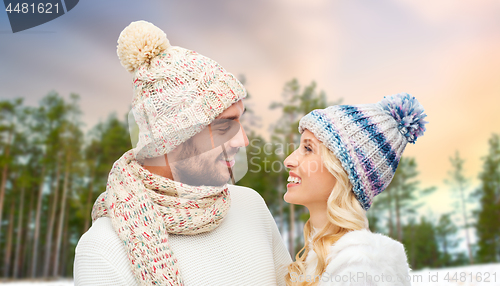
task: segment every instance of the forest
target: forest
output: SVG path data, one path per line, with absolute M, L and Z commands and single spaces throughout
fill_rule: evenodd
M 21 98 L 0 101 L 0 274 L 2 278 L 71 277 L 75 248 L 80 237 L 91 225 L 91 211 L 93 203 L 99 194 L 105 191 L 108 174 L 114 161 L 132 147 L 126 115 L 110 114 L 107 119 L 88 129 L 84 128 L 79 94 L 63 96 L 52 90 L 35 106 L 26 106 Z M 453 190 L 454 211 L 437 218 L 421 214 L 422 199 L 437 191 L 437 187 L 423 187 L 419 177 L 418 162 L 413 157 L 403 157 L 391 184 L 375 201 L 373 206 L 367 213 L 372 231 L 385 234 L 403 243 L 412 269 L 437 268 L 451 266 L 500 262 L 500 134 L 491 134 L 488 153 L 482 158 L 482 168 L 478 174 L 479 184 L 474 186 L 464 172 L 464 161 L 458 149 L 450 159 L 448 176 L 442 180 Z M 303 245 L 302 228 L 308 217 L 305 207 L 289 204 L 283 201 L 288 173 L 282 162 L 294 149 L 300 138 L 297 128 L 299 119 L 311 110 L 343 103 L 341 98 L 330 101 L 325 93 L 319 90 L 314 82 L 302 86 L 295 78 L 284 84 L 280 100 L 270 104 L 268 112 L 280 113 L 282 118 L 270 127 L 270 140 L 256 131 L 261 123 L 259 117 L 252 108 L 252 98 L 249 94 L 246 115 L 242 122 L 250 141 L 247 148 L 248 172 L 237 184 L 251 188 L 259 192 L 266 202 L 293 257 Z

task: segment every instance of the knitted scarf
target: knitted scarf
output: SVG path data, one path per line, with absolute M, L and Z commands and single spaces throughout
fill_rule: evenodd
M 109 217 L 112 222 L 113 228 L 125 245 L 132 270 L 136 278 L 141 285 L 183 285 L 182 277 L 177 266 L 177 260 L 169 245 L 169 233 L 175 234 L 192 235 L 212 230 L 220 224 L 230 207 L 230 199 L 228 190 L 226 185 L 221 187 L 190 186 L 156 175 L 143 168 L 135 159 L 132 151 L 128 151 L 118 160 L 114 164 L 108 178 L 106 193 L 102 193 L 95 203 L 92 212 L 93 221 L 100 217 Z

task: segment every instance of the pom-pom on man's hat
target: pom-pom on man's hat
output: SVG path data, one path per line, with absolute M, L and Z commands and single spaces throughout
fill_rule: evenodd
M 373 197 L 382 192 L 390 183 L 394 175 L 400 159 L 407 143 L 414 143 L 424 132 L 426 123 L 424 109 L 416 99 L 408 94 L 402 93 L 386 97 L 377 104 L 355 105 L 338 105 L 312 111 L 301 119 L 299 123 L 299 132 L 303 133 L 305 129 L 311 131 L 340 161 L 348 175 L 356 197 L 364 209 L 368 210 L 371 206 Z
M 209 58 L 190 50 L 170 45 L 165 33 L 160 29 L 147 21 L 137 21 L 132 23 L 122 31 L 118 40 L 117 53 L 123 66 L 134 75 L 134 98 L 132 104 L 132 112 L 139 129 L 137 145 L 134 150 L 137 159 L 152 158 L 161 156 L 168 153 L 209 125 L 217 116 L 234 103 L 246 97 L 246 92 L 242 84 L 216 62 Z

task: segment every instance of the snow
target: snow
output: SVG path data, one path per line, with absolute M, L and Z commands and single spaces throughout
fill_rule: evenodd
M 494 264 L 487 264 L 448 268 L 436 269 L 427 269 L 416 271 L 412 271 L 409 278 L 412 282 L 411 285 L 416 286 L 421 286 L 425 285 L 434 286 L 474 286 L 479 285 L 500 286 L 500 263 Z M 16 281 L 4 282 L 0 281 L 0 285 L 25 286 L 30 286 L 34 285 L 41 286 L 73 286 L 73 281 L 71 280 L 43 281 L 23 280 Z
M 30 286 L 34 285 L 39 286 L 72 286 L 74 285 L 73 280 L 69 279 L 67 280 L 48 281 L 46 280 L 39 281 L 33 280 L 23 280 L 4 282 L 6 281 L 0 281 L 0 285 L 24 286 Z

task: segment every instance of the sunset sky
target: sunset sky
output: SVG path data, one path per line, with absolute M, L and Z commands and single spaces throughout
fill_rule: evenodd
M 482 165 L 481 157 L 487 155 L 488 141 L 492 133 L 500 133 L 500 0 L 439 0 L 351 0 L 341 1 L 325 0 L 181 1 L 84 0 L 68 13 L 46 24 L 15 34 L 11 32 L 6 12 L 0 12 L 0 98 L 24 97 L 27 105 L 34 105 L 52 89 L 68 98 L 71 91 L 80 94 L 86 128 L 90 128 L 113 112 L 122 117 L 128 110 L 132 95 L 132 76 L 120 65 L 116 52 L 116 42 L 122 29 L 132 21 L 147 20 L 164 30 L 171 44 L 194 50 L 215 60 L 235 75 L 244 74 L 247 80 L 246 87 L 253 97 L 249 102 L 262 120 L 261 134 L 268 138 L 268 126 L 280 117 L 279 113 L 267 111 L 271 102 L 279 100 L 284 83 L 296 77 L 303 86 L 314 80 L 331 102 L 341 97 L 345 104 L 375 103 L 386 95 L 407 92 L 419 99 L 428 115 L 427 133 L 414 145 L 408 145 L 404 155 L 416 157 L 423 187 L 438 186 L 438 192 L 426 199 L 427 205 L 423 209 L 438 213 L 452 210 L 453 195 L 443 181 L 450 169 L 449 158 L 457 149 L 465 159 L 466 175 L 473 180 L 472 188 L 478 183 L 477 177 Z

